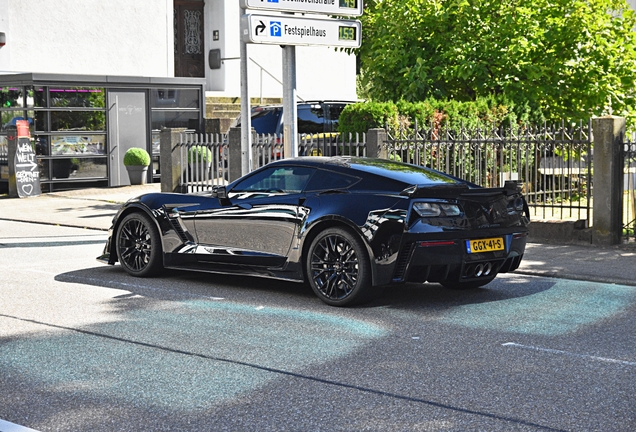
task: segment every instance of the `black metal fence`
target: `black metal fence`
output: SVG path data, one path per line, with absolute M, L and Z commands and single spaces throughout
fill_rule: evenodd
M 205 134 L 183 133 L 180 137 L 178 148 L 182 169 L 180 182 L 181 190 L 189 192 L 203 191 L 211 189 L 214 185 L 225 184 L 229 178 L 229 164 L 227 135 L 217 134 Z
M 9 170 L 8 165 L 8 149 L 7 140 L 6 136 L 0 136 L 0 194 L 5 190 L 3 189 L 8 189 L 8 174 Z
M 213 186 L 219 184 L 226 184 L 230 179 L 230 167 L 232 162 L 240 164 L 242 161 L 232 161 L 229 155 L 229 136 L 225 134 L 205 134 L 183 133 L 177 145 L 182 169 L 180 181 L 180 189 L 189 192 L 194 192 L 208 190 Z M 299 136 L 299 156 L 320 156 L 345 155 L 366 156 L 366 134 L 351 135 L 346 141 L 339 134 L 318 134 L 310 135 L 304 134 Z M 254 170 L 271 162 L 285 157 L 284 150 L 284 141 L 282 135 L 255 134 L 252 144 L 252 165 Z M 240 142 L 233 144 L 240 146 Z
M 632 132 L 626 136 L 623 146 L 624 156 L 623 205 L 623 242 L 632 242 L 636 241 L 636 191 L 635 187 L 636 183 L 636 133 Z
M 486 187 L 501 187 L 506 180 L 514 180 L 520 183 L 534 217 L 541 219 L 577 219 L 591 223 L 592 175 L 591 157 L 592 153 L 591 122 L 571 125 L 562 124 L 557 126 L 521 126 L 493 128 L 481 127 L 452 129 L 436 127 L 420 128 L 416 123 L 415 128 L 388 134 L 387 147 L 389 158 L 432 168 Z
M 298 156 L 330 156 L 343 155 L 366 156 L 366 135 L 362 134 L 350 135 L 347 139 L 343 139 L 342 135 L 334 133 L 323 133 L 319 134 L 300 134 L 298 140 Z M 284 140 L 282 135 L 275 135 L 267 134 L 257 135 L 252 145 L 253 151 L 252 159 L 254 169 L 261 167 L 272 161 L 285 157 L 284 150 Z
M 591 122 L 576 124 L 538 127 L 520 126 L 505 128 L 488 128 L 484 127 L 453 129 L 434 127 L 423 128 L 417 127 L 388 134 L 384 146 L 389 158 L 433 168 L 486 187 L 501 187 L 506 180 L 514 180 L 520 183 L 535 219 L 560 219 L 581 220 L 590 226 L 592 221 L 592 147 Z M 231 163 L 241 163 L 230 159 L 229 146 L 241 143 L 228 143 L 229 135 L 183 134 L 180 145 L 182 173 L 181 181 L 182 189 L 190 192 L 209 189 L 214 185 L 228 183 Z M 347 140 L 338 135 L 318 134 L 299 136 L 299 155 L 329 156 L 338 155 L 375 156 L 368 154 L 365 135 L 349 136 Z M 252 167 L 256 169 L 272 161 L 285 157 L 283 138 L 277 135 L 255 135 L 252 144 Z

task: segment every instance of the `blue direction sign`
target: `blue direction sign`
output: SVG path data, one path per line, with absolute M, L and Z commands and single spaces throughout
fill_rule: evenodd
M 288 0 L 240 0 L 241 9 L 251 9 L 286 12 L 311 13 L 332 15 L 345 16 L 361 16 L 363 13 L 363 0 L 316 0 L 310 1 Z
M 272 16 L 252 14 L 242 16 L 241 23 L 241 32 L 246 43 L 254 43 L 284 45 L 311 45 L 359 48 L 361 44 L 361 22 L 353 20 L 318 19 L 292 15 L 280 15 Z

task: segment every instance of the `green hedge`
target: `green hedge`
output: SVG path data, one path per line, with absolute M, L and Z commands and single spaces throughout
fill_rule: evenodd
M 544 121 L 542 113 L 538 112 L 533 112 L 526 106 L 517 106 L 505 100 L 501 100 L 494 97 L 488 97 L 469 102 L 463 102 L 452 100 L 437 100 L 431 99 L 419 102 L 409 102 L 401 100 L 395 103 L 391 102 L 365 102 L 348 105 L 343 111 L 340 117 L 338 131 L 344 134 L 365 132 L 372 128 L 383 128 L 387 124 L 390 130 L 395 131 L 400 127 L 414 128 L 416 121 L 419 127 L 426 128 L 432 126 L 441 127 L 458 128 L 462 126 L 472 128 L 482 124 L 505 126 L 523 123 L 535 123 Z
M 375 128 L 383 128 L 388 124 L 390 128 L 397 128 L 398 124 L 398 108 L 394 103 L 390 102 L 385 103 L 373 102 L 367 102 L 363 103 L 358 103 L 347 105 L 342 112 L 339 118 L 338 132 L 346 136 L 350 133 L 366 133 L 368 129 Z

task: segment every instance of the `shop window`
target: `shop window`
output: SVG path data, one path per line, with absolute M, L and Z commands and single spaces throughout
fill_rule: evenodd
M 2 135 L 0 135 L 0 165 L 5 165 L 9 162 L 7 161 L 8 155 L 8 144 L 7 137 Z
M 104 158 L 78 158 L 70 160 L 77 166 L 74 175 L 75 179 L 87 178 L 107 178 L 107 160 Z
M 50 159 L 42 161 L 40 167 L 40 177 L 41 181 L 74 179 L 103 179 L 107 178 L 107 162 L 105 158 L 59 158 L 57 159 Z
M 54 136 L 50 137 L 51 142 L 50 153 L 44 153 L 52 156 L 67 155 L 106 155 L 106 135 L 86 135 L 72 135 Z
M 97 108 L 105 108 L 105 94 L 104 89 L 100 88 L 77 87 L 67 88 L 55 88 L 51 87 L 49 90 L 50 98 L 50 107 L 74 107 Z
M 24 87 L 0 87 L 0 108 L 24 108 L 25 105 L 24 100 Z
M 183 128 L 199 130 L 199 111 L 178 111 L 152 110 L 152 129 L 159 130 L 163 127 L 170 128 Z
M 35 152 L 37 156 L 49 156 L 50 152 L 49 137 L 45 136 L 35 136 L 34 140 L 35 146 Z
M 33 90 L 34 106 L 37 107 L 43 108 L 48 106 L 47 101 L 47 89 L 44 87 L 37 87 Z
M 152 154 L 155 155 L 159 155 L 160 153 L 160 131 L 161 130 L 153 129 L 151 138 L 152 144 Z
M 34 121 L 35 131 L 45 132 L 50 130 L 49 127 L 49 117 L 48 112 L 44 111 L 36 111 L 34 115 Z
M 152 108 L 199 108 L 200 105 L 199 100 L 199 91 L 195 89 L 153 89 L 151 93 Z
M 101 111 L 51 111 L 51 131 L 80 131 L 84 130 L 91 131 L 104 131 L 106 128 L 106 119 L 105 112 Z

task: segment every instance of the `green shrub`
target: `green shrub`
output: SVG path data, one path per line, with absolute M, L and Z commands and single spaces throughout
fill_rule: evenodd
M 433 124 L 439 127 L 447 127 L 455 129 L 461 127 L 473 128 L 482 125 L 497 126 L 513 124 L 517 122 L 517 116 L 512 110 L 510 104 L 505 101 L 500 101 L 493 97 L 479 98 L 473 101 L 467 102 L 452 100 L 439 100 L 431 99 L 421 102 L 415 102 L 399 101 L 397 105 L 401 114 L 409 119 L 412 126 L 416 120 L 419 127 L 429 127 Z
M 127 150 L 124 156 L 124 166 L 147 166 L 150 164 L 151 160 L 150 156 L 146 150 L 136 147 L 134 147 Z
M 384 128 L 387 124 L 389 129 L 396 130 L 398 127 L 398 110 L 396 105 L 391 102 L 382 103 L 376 102 L 365 102 L 347 105 L 342 112 L 339 118 L 338 130 L 347 140 L 348 134 L 365 133 L 370 129 L 375 128 Z
M 196 145 L 192 147 L 188 150 L 188 163 L 197 162 L 212 162 L 213 158 L 212 152 L 208 147 Z
M 417 122 L 418 128 L 442 128 L 447 127 L 452 129 L 483 127 L 508 127 L 523 123 L 540 124 L 545 120 L 541 110 L 534 110 L 527 104 L 517 106 L 513 103 L 501 97 L 490 96 L 477 98 L 473 101 L 463 102 L 455 100 L 444 100 L 428 99 L 424 101 L 412 102 L 401 100 L 395 103 L 391 102 L 382 103 L 374 102 L 367 102 L 348 105 L 343 111 L 340 117 L 338 131 L 344 134 L 365 132 L 371 128 L 384 128 L 388 123 L 390 131 L 395 132 L 399 127 L 406 128 L 414 128 Z

